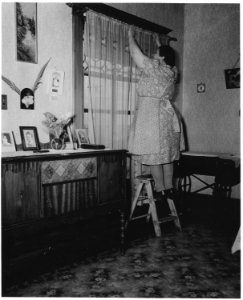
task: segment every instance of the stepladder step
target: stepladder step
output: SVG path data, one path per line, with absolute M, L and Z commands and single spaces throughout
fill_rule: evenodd
M 149 214 L 142 214 L 144 215 L 135 216 L 137 217 L 133 217 L 128 221 L 131 221 L 139 219 L 147 217 L 146 218 L 151 215 Z
M 179 219 L 177 218 L 179 217 L 170 215 L 166 217 L 159 218 L 159 223 L 164 223 L 172 221 L 176 221 L 174 220 Z

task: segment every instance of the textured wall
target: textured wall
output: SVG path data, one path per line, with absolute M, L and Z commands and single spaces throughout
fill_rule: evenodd
M 240 50 L 239 17 L 239 5 L 219 4 L 186 4 L 185 9 L 184 59 L 183 98 L 183 114 L 186 123 L 190 150 L 220 152 L 226 152 L 236 154 L 240 152 L 240 119 L 239 115 L 240 103 L 240 89 L 226 89 L 224 73 L 224 69 L 232 68 L 239 57 Z M 197 93 L 197 83 L 202 82 L 206 84 L 206 93 Z
M 45 64 L 50 57 L 52 58 L 47 68 L 54 68 L 65 71 L 65 75 L 63 95 L 56 100 L 50 100 L 47 91 L 47 71 L 43 79 L 43 83 L 36 92 L 35 97 L 35 110 L 21 110 L 19 96 L 13 91 L 2 81 L 2 94 L 6 94 L 8 98 L 8 110 L 2 110 L 2 131 L 13 131 L 19 134 L 19 126 L 37 126 L 41 142 L 47 141 L 48 136 L 43 129 L 41 122 L 43 119 L 43 112 L 49 111 L 57 114 L 65 113 L 73 110 L 72 89 L 72 20 L 71 9 L 63 3 L 57 4 L 52 3 L 44 4 L 38 2 L 37 7 L 37 28 L 38 50 L 38 64 L 29 63 L 16 61 L 16 40 L 15 7 L 14 3 L 2 3 L 2 74 L 12 80 L 21 89 L 27 87 L 32 87 L 42 66 Z M 20 143 L 19 136 L 17 136 L 17 142 Z

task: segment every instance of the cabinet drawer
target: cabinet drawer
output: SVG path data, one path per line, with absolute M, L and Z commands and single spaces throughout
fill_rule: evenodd
M 71 159 L 48 161 L 43 162 L 41 166 L 41 184 L 49 184 L 68 181 L 72 181 L 82 179 L 93 178 L 97 176 L 97 161 L 96 157 L 88 157 L 90 158 Z

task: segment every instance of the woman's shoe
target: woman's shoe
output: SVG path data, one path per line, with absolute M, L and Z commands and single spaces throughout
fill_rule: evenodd
M 164 190 L 164 195 L 165 193 L 166 198 L 172 199 L 172 200 L 176 201 L 176 190 L 175 192 L 174 188 L 169 188 L 171 189 Z
M 167 199 L 163 191 L 158 192 L 154 191 L 153 194 L 154 194 L 154 198 L 157 200 L 156 203 L 158 214 L 159 218 L 163 218 L 168 216 L 170 212 L 169 206 L 167 202 Z
M 177 191 L 173 188 L 169 189 L 168 189 L 164 191 L 166 198 L 169 199 L 173 200 L 175 206 L 176 206 L 178 213 L 178 215 L 182 215 L 182 212 L 181 205 L 178 204 L 179 201 Z
M 158 192 L 157 191 L 153 191 L 153 197 L 157 200 L 162 200 L 163 194 L 162 196 L 162 191 Z

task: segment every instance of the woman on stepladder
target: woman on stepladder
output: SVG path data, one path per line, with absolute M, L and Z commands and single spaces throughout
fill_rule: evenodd
M 128 151 L 133 154 L 133 158 L 142 164 L 150 166 L 152 176 L 155 182 L 155 190 L 156 198 L 162 198 L 166 197 L 175 201 L 175 191 L 173 187 L 173 179 L 174 161 L 178 160 L 180 155 L 180 151 L 184 149 L 184 140 L 181 123 L 171 102 L 175 88 L 175 82 L 177 78 L 177 69 L 175 65 L 175 51 L 168 45 L 160 45 L 158 36 L 154 35 L 158 49 L 152 58 L 145 56 L 136 43 L 131 26 L 128 32 L 129 40 L 130 54 L 136 65 L 142 72 L 137 87 L 138 101 L 128 140 Z

